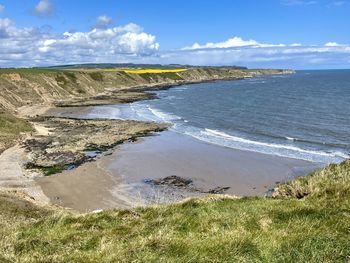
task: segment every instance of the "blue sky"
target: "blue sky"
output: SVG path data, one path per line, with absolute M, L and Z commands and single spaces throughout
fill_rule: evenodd
M 350 68 L 350 0 L 276 0 L 234 1 L 224 0 L 216 1 L 182 0 L 172 1 L 156 0 L 146 1 L 136 0 L 132 1 L 114 0 L 87 1 L 69 0 L 0 0 L 0 66 L 25 66 L 67 63 L 102 62 L 185 63 L 203 65 L 246 65 L 250 67 L 336 68 Z

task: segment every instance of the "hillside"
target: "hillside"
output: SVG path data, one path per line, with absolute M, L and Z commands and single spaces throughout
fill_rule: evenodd
M 350 160 L 339 164 L 333 164 L 322 170 L 278 186 L 271 197 L 258 197 L 240 198 L 222 195 L 212 195 L 189 199 L 169 205 L 156 205 L 128 210 L 114 210 L 84 214 L 53 206 L 39 206 L 37 201 L 20 191 L 0 192 L 0 262 L 294 262 L 350 262 Z M 80 69 L 68 70 L 46 69 L 0 69 L 1 112 L 0 117 L 0 153 L 34 130 L 34 126 L 45 127 L 46 134 L 34 134 L 21 143 L 29 152 L 36 153 L 32 165 L 43 167 L 47 176 L 58 171 L 88 148 L 103 150 L 125 141 L 167 128 L 153 124 L 129 121 L 83 120 L 46 117 L 29 117 L 24 114 L 35 115 L 34 107 L 96 105 L 127 102 L 155 97 L 146 91 L 180 84 L 221 79 L 236 79 L 265 74 L 285 74 L 293 71 L 273 70 L 241 70 L 225 68 L 190 68 L 186 70 L 152 73 L 146 70 L 132 69 L 126 71 L 119 69 Z M 53 157 L 55 161 L 62 161 L 62 165 L 47 163 L 51 159 L 43 159 L 43 155 Z M 55 153 L 65 157 L 63 161 L 55 157 Z M 51 154 L 46 154 L 47 148 Z
M 144 74 L 129 73 L 121 69 L 87 69 L 83 70 L 79 69 L 69 70 L 43 69 L 0 69 L 0 108 L 13 112 L 19 107 L 27 105 L 44 104 L 53 104 L 58 101 L 85 98 L 91 99 L 99 94 L 107 94 L 113 96 L 118 103 L 118 97 L 122 97 L 123 93 L 115 95 L 115 93 L 128 91 L 136 92 L 154 86 L 162 86 L 192 82 L 210 81 L 220 79 L 235 79 L 264 74 L 271 74 L 286 73 L 289 71 L 277 70 L 239 70 L 227 68 L 191 68 L 180 72 L 143 73 Z M 125 100 L 120 99 L 119 102 L 125 102 Z
M 29 201 L 6 194 L 0 195 L 0 262 L 7 262 L 270 262 L 348 262 L 350 258 L 350 205 L 350 161 L 346 161 L 339 165 L 332 165 L 327 168 L 279 187 L 274 198 L 237 198 L 217 195 L 191 199 L 176 204 L 155 206 L 130 210 L 114 210 L 89 214 L 79 214 L 53 207 L 37 207 Z M 303 197 L 295 193 L 304 193 Z
M 44 112 L 46 107 L 59 106 L 80 106 L 114 104 L 153 98 L 152 94 L 143 92 L 147 90 L 158 89 L 180 84 L 225 79 L 236 79 L 265 74 L 282 74 L 294 72 L 287 70 L 250 70 L 230 68 L 207 68 L 186 68 L 177 72 L 167 71 L 163 68 L 157 73 L 139 73 L 119 68 L 93 69 L 87 69 L 75 68 L 66 70 L 51 68 L 0 69 L 0 153 L 13 144 L 26 133 L 32 130 L 30 123 L 22 118 L 28 115 L 37 115 L 32 106 L 38 106 Z

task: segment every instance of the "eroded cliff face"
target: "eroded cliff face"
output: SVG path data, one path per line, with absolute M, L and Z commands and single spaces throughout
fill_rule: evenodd
M 151 73 L 141 74 L 127 73 L 123 71 L 87 70 L 76 70 L 72 71 L 60 70 L 46 70 L 24 69 L 0 70 L 0 108 L 10 112 L 14 112 L 22 106 L 39 104 L 65 106 L 81 101 L 95 100 L 97 105 L 103 103 L 120 103 L 149 98 L 142 91 L 145 89 L 158 88 L 163 85 L 168 85 L 224 79 L 234 79 L 250 77 L 265 74 L 284 74 L 293 73 L 293 71 L 283 70 L 240 70 L 224 68 L 191 68 L 183 72 L 171 73 Z
M 174 85 L 224 79 L 235 79 L 251 77 L 266 74 L 290 74 L 294 71 L 282 70 L 243 70 L 228 68 L 190 68 L 180 72 L 146 73 L 142 74 L 128 73 L 120 69 L 85 69 L 63 70 L 41 69 L 0 69 L 0 153 L 14 144 L 20 139 L 33 130 L 33 120 L 29 118 L 44 113 L 48 107 L 55 106 L 61 107 L 70 106 L 78 106 L 101 105 L 123 103 L 153 98 L 153 94 L 143 91 L 168 87 Z

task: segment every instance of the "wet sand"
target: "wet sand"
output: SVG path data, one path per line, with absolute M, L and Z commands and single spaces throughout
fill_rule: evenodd
M 231 187 L 226 193 L 239 196 L 264 195 L 269 189 L 274 187 L 276 183 L 292 179 L 297 175 L 304 175 L 322 165 L 305 161 L 257 153 L 226 148 L 203 142 L 171 131 L 161 133 L 159 136 L 143 138 L 141 142 L 124 144 L 120 147 L 106 167 L 113 175 L 120 175 L 126 182 L 130 183 L 141 182 L 146 179 L 155 179 L 173 175 L 192 179 L 195 186 L 203 191 L 207 191 L 216 187 Z
M 76 169 L 64 172 L 53 176 L 37 178 L 36 182 L 40 185 L 45 195 L 49 197 L 52 203 L 84 212 L 102 209 L 119 208 L 128 208 L 153 203 L 173 202 L 189 196 L 200 194 L 195 192 L 178 190 L 172 188 L 167 190 L 155 188 L 146 183 L 144 179 L 157 179 L 172 175 L 193 179 L 194 186 L 202 191 L 207 191 L 216 187 L 230 187 L 226 194 L 241 196 L 265 195 L 269 189 L 274 187 L 275 183 L 291 179 L 297 175 L 303 175 L 323 165 L 305 161 L 232 149 L 221 147 L 203 142 L 171 131 L 167 131 L 154 136 L 143 138 L 137 142 L 123 144 L 106 156 L 102 156 L 93 162 L 86 163 Z
M 91 211 L 100 209 L 121 208 L 126 208 L 154 203 L 172 202 L 199 193 L 172 188 L 168 189 L 159 189 L 146 183 L 145 180 L 163 178 L 172 175 L 192 179 L 194 187 L 204 192 L 219 187 L 229 187 L 226 193 L 239 196 L 263 196 L 279 182 L 290 180 L 299 175 L 304 175 L 324 165 L 306 161 L 227 148 L 200 141 L 191 137 L 171 131 L 165 131 L 154 136 L 143 138 L 133 143 L 125 143 L 117 147 L 106 156 L 101 156 L 94 162 L 86 163 L 75 169 L 52 176 L 37 178 L 36 181 L 41 187 L 46 196 L 50 198 L 52 203 L 82 211 Z M 76 107 L 74 108 L 58 108 L 47 111 L 47 115 L 81 118 L 90 114 L 94 107 Z
M 87 107 L 60 107 L 54 108 L 56 107 L 49 108 L 42 114 L 40 115 L 45 116 L 52 116 L 59 117 L 74 118 L 81 119 L 88 118 L 88 116 L 87 116 L 95 107 L 89 106 L 85 106 Z
M 122 181 L 120 176 L 117 175 L 113 176 L 103 168 L 104 162 L 109 162 L 108 157 L 103 157 L 93 162 L 86 163 L 73 170 L 69 170 L 55 175 L 44 177 L 39 177 L 34 180 L 38 183 L 46 196 L 50 198 L 51 203 L 83 212 L 88 212 L 102 209 L 102 210 L 114 208 L 128 208 L 139 205 L 142 205 L 137 199 L 133 198 L 129 195 L 128 186 Z

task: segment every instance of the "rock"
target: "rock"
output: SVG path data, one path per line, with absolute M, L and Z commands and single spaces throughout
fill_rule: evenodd
M 146 183 L 150 183 L 156 185 L 165 185 L 179 187 L 185 188 L 189 187 L 192 183 L 192 180 L 190 179 L 186 179 L 175 175 L 171 175 L 161 179 L 147 180 L 145 180 Z
M 26 151 L 30 153 L 30 160 L 26 166 L 27 169 L 58 167 L 65 169 L 72 167 L 73 164 L 75 167 L 85 162 L 93 160 L 98 155 L 119 144 L 132 139 L 136 140 L 139 136 L 146 136 L 155 131 L 165 130 L 167 126 L 160 124 L 135 121 L 107 120 L 82 119 L 50 117 L 46 116 L 31 119 L 32 122 L 37 123 L 50 129 L 51 132 L 47 135 L 34 134 L 33 137 L 26 140 L 22 143 Z
M 150 184 L 158 186 L 169 186 L 183 189 L 188 190 L 194 192 L 204 193 L 217 194 L 222 194 L 227 191 L 230 187 L 218 187 L 211 189 L 208 191 L 204 191 L 195 187 L 192 180 L 190 179 L 183 178 L 175 175 L 171 175 L 160 179 L 150 179 L 144 180 L 144 182 Z
M 207 192 L 207 193 L 216 194 L 222 194 L 228 190 L 229 189 L 231 188 L 229 187 L 217 187 L 208 191 Z

